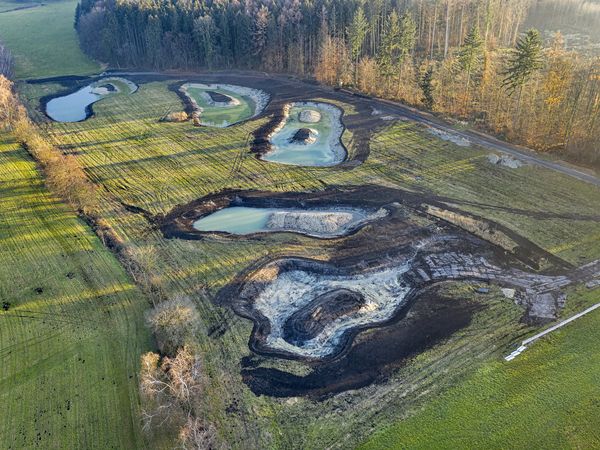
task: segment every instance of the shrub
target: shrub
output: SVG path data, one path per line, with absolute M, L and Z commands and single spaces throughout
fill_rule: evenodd
M 183 347 L 188 339 L 194 336 L 198 330 L 200 323 L 200 316 L 193 302 L 187 297 L 178 297 L 174 299 L 160 303 L 147 314 L 147 321 L 156 338 L 159 349 L 163 354 L 170 355 L 174 355 L 180 347 Z

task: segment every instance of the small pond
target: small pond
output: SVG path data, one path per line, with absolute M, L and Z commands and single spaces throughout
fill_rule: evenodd
M 220 128 L 224 128 L 256 116 L 262 112 L 269 100 L 269 95 L 265 92 L 260 90 L 242 86 L 223 84 L 186 83 L 181 86 L 180 91 L 188 98 L 191 103 L 195 120 L 200 125 Z
M 267 161 L 285 164 L 308 166 L 331 166 L 336 165 L 344 161 L 346 157 L 346 151 L 341 142 L 341 138 L 344 128 L 341 120 L 342 112 L 339 108 L 331 104 L 315 102 L 296 102 L 286 105 L 283 120 L 270 136 L 271 149 L 261 157 Z
M 296 208 L 271 208 L 232 206 L 217 211 L 195 221 L 193 225 L 194 229 L 205 232 L 223 232 L 240 235 L 245 235 L 254 233 L 277 232 L 287 231 L 320 237 L 331 238 L 345 235 L 359 228 L 368 222 L 386 216 L 388 211 L 382 209 L 375 211 L 369 211 L 359 208 L 344 207 L 324 209 L 314 209 L 308 210 Z
M 100 100 L 118 93 L 134 93 L 137 89 L 137 85 L 130 81 L 120 78 L 104 78 L 88 85 L 70 94 L 63 96 L 54 98 L 47 103 L 46 108 L 46 112 L 49 117 L 55 121 L 60 122 L 77 122 L 85 120 L 92 114 L 91 105 Z

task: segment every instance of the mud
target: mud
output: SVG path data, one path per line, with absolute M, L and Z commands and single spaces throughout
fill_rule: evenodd
M 348 159 L 335 167 L 342 170 L 350 170 L 366 160 L 370 152 L 370 139 L 372 134 L 388 126 L 387 122 L 379 117 L 371 115 L 372 109 L 371 102 L 358 96 L 341 91 L 325 89 L 310 79 L 301 81 L 291 77 L 277 76 L 269 76 L 262 73 L 228 71 L 222 72 L 167 74 L 120 71 L 110 71 L 95 77 L 65 76 L 26 80 L 32 84 L 57 83 L 67 88 L 61 92 L 41 99 L 39 109 L 43 112 L 48 101 L 55 97 L 70 94 L 86 84 L 109 76 L 123 76 L 139 85 L 160 81 L 171 81 L 168 88 L 179 97 L 189 117 L 193 117 L 193 106 L 187 97 L 179 89 L 184 83 L 204 83 L 240 85 L 262 90 L 271 95 L 271 101 L 260 114 L 253 118 L 269 117 L 269 121 L 262 127 L 258 127 L 253 133 L 251 150 L 258 158 L 268 142 L 267 134 L 282 120 L 283 106 L 288 103 L 315 100 L 327 100 L 351 103 L 356 110 L 356 114 L 344 115 L 344 126 L 351 132 L 353 137 Z
M 311 364 L 311 372 L 305 376 L 299 376 L 277 369 L 262 367 L 254 367 L 261 362 L 253 358 L 247 358 L 242 361 L 242 376 L 244 381 L 255 394 L 282 397 L 306 396 L 318 400 L 323 400 L 331 395 L 349 390 L 362 388 L 371 384 L 383 382 L 397 369 L 407 363 L 410 358 L 444 341 L 456 332 L 470 324 L 474 313 L 483 308 L 480 304 L 462 299 L 449 299 L 438 295 L 434 289 L 425 293 L 400 315 L 386 325 L 371 331 L 360 339 L 343 358 L 323 363 Z
M 314 142 L 315 140 L 314 132 L 310 129 L 306 128 L 302 128 L 297 130 L 290 140 L 290 142 L 300 143 L 305 144 L 309 144 Z
M 316 209 L 320 207 L 353 207 L 376 211 L 383 207 L 397 208 L 395 203 L 417 214 L 429 217 L 439 226 L 456 226 L 461 229 L 461 223 L 467 221 L 487 231 L 478 236 L 491 243 L 501 255 L 509 254 L 521 262 L 523 266 L 538 270 L 542 265 L 551 273 L 561 273 L 566 270 L 572 270 L 573 266 L 502 225 L 464 211 L 457 207 L 455 199 L 373 185 L 340 187 L 332 186 L 317 192 L 283 192 L 227 190 L 208 195 L 186 204 L 177 206 L 166 215 L 155 217 L 153 221 L 166 238 L 174 238 L 200 240 L 217 236 L 229 239 L 263 239 L 268 238 L 264 233 L 240 236 L 217 232 L 205 233 L 194 229 L 192 225 L 196 220 L 220 209 L 232 206 L 249 206 L 260 207 Z M 347 240 L 340 244 L 340 250 L 347 246 L 351 248 L 370 246 L 385 255 L 396 246 L 395 240 L 385 237 L 398 235 L 405 225 L 390 215 L 376 221 L 388 225 L 376 236 Z M 494 240 L 500 235 L 511 242 L 509 251 Z M 432 206 L 436 211 L 447 212 L 439 217 L 431 214 Z M 450 216 L 464 219 L 453 223 L 446 219 Z M 358 229 L 348 232 L 347 237 L 356 233 Z
M 226 95 L 213 91 L 206 91 L 209 96 L 214 103 L 233 104 L 233 99 L 230 97 Z
M 343 227 L 343 235 L 347 236 L 356 233 L 366 225 L 381 220 L 385 217 L 386 211 L 375 208 L 376 204 L 363 206 L 359 200 L 348 197 L 326 196 L 326 192 L 304 193 L 276 193 L 265 191 L 250 191 L 228 190 L 218 193 L 209 195 L 188 204 L 176 207 L 164 217 L 157 217 L 155 221 L 162 232 L 164 237 L 197 240 L 218 237 L 230 239 L 259 239 L 264 238 L 266 234 L 280 233 L 281 232 L 308 235 L 317 239 L 328 239 L 341 237 L 334 233 L 330 235 L 297 230 L 296 231 L 273 229 L 272 231 L 240 235 L 219 231 L 200 231 L 192 226 L 196 221 L 219 210 L 234 206 L 269 208 L 296 209 L 300 211 L 331 210 L 338 208 L 342 211 L 346 208 L 354 208 L 364 210 L 365 220 L 358 220 L 352 225 Z
M 327 324 L 357 311 L 366 304 L 364 296 L 359 293 L 344 288 L 340 288 L 325 293 L 317 297 L 306 306 L 298 310 L 290 316 L 284 324 L 283 329 L 283 339 L 292 344 L 301 347 L 303 343 L 316 337 L 323 331 Z

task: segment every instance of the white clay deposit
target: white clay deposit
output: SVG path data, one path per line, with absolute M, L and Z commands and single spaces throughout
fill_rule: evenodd
M 488 161 L 493 164 L 515 169 L 520 167 L 524 164 L 521 161 L 507 155 L 503 155 L 499 156 L 496 154 L 489 154 L 488 157 Z
M 266 342 L 269 347 L 303 357 L 322 358 L 335 352 L 344 333 L 349 330 L 364 325 L 371 325 L 389 320 L 402 304 L 410 288 L 403 283 L 401 277 L 410 267 L 410 263 L 405 265 L 349 276 L 322 275 L 302 270 L 293 270 L 282 273 L 269 284 L 256 298 L 254 308 L 269 320 L 271 330 Z M 345 289 L 361 294 L 367 303 L 357 311 L 341 317 L 328 324 L 316 337 L 303 343 L 302 347 L 294 345 L 283 339 L 283 326 L 290 316 L 296 311 L 308 305 L 314 298 L 336 289 Z
M 301 122 L 308 123 L 318 123 L 321 119 L 321 113 L 315 110 L 304 110 L 299 113 L 299 119 Z
M 375 220 L 387 216 L 387 210 L 381 209 L 372 214 L 366 214 L 365 212 L 356 210 L 345 210 L 341 209 L 334 211 L 304 211 L 300 210 L 280 211 L 273 212 L 268 219 L 266 227 L 271 230 L 284 230 L 301 232 L 307 234 L 326 237 L 331 236 L 339 236 L 345 234 L 352 229 L 358 227 L 366 222 Z

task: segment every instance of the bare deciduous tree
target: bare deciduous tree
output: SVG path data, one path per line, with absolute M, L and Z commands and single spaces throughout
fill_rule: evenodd
M 175 355 L 178 349 L 184 346 L 186 339 L 194 335 L 197 331 L 200 324 L 200 316 L 192 300 L 187 297 L 177 297 L 172 300 L 166 301 L 159 304 L 147 314 L 147 321 L 157 340 L 159 348 L 163 354 L 170 355 Z

